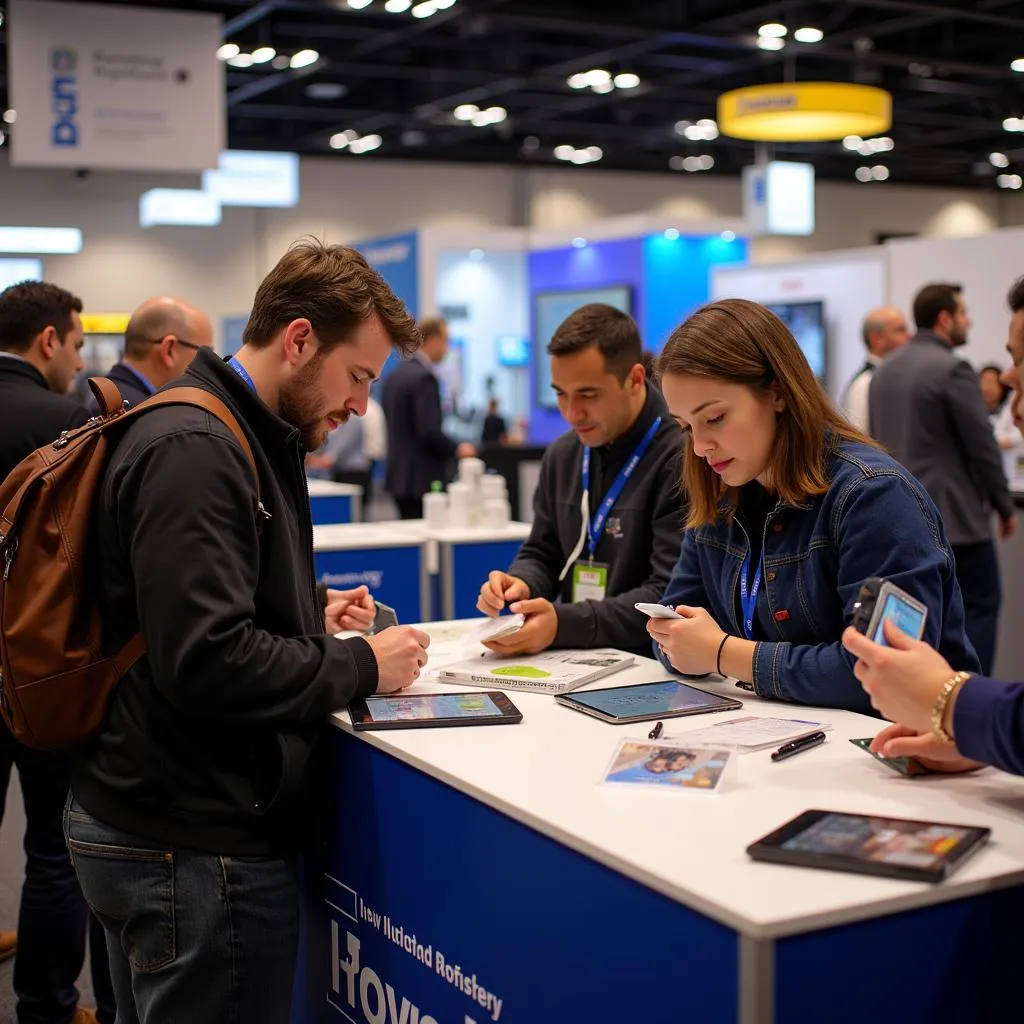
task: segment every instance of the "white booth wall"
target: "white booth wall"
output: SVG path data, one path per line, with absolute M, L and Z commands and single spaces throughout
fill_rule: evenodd
M 839 402 L 846 385 L 863 364 L 866 355 L 860 326 L 866 311 L 885 303 L 887 292 L 886 252 L 880 248 L 818 255 L 805 262 L 717 269 L 712 273 L 711 298 L 743 298 L 764 303 L 811 301 L 823 301 L 827 336 L 828 364 L 827 374 L 829 394 Z
M 478 248 L 471 250 L 442 250 L 437 254 L 435 300 L 437 311 L 463 309 L 466 315 L 449 317 L 449 332 L 453 342 L 462 344 L 462 405 L 483 408 L 487 403 L 486 380 L 493 377 L 494 394 L 508 423 L 529 413 L 528 369 L 503 367 L 498 360 L 498 339 L 503 335 L 529 337 L 529 322 L 527 296 L 527 264 L 525 252 Z

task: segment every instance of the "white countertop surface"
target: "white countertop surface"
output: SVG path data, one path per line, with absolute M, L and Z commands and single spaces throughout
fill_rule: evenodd
M 313 526 L 313 551 L 408 546 L 426 543 L 426 536 L 421 521 L 389 521 L 389 522 L 322 524 Z
M 444 543 L 482 543 L 507 540 L 522 541 L 529 537 L 531 530 L 531 524 L 512 521 L 503 526 L 497 527 L 483 525 L 470 527 L 449 527 L 441 529 L 429 529 L 425 531 L 428 539 Z
M 696 681 L 696 685 L 743 699 L 743 711 L 666 720 L 663 739 L 683 738 L 686 731 L 737 716 L 751 714 L 809 718 L 832 724 L 825 745 L 775 764 L 769 750 L 739 755 L 731 787 L 718 793 L 645 791 L 635 787 L 607 788 L 598 784 L 620 738 L 645 738 L 651 724 L 612 726 L 556 704 L 551 696 L 524 692 L 509 692 L 525 719 L 517 726 L 361 732 L 359 738 L 548 836 L 740 932 L 757 937 L 785 936 L 955 899 L 1024 882 L 1024 781 L 989 768 L 971 775 L 904 779 L 846 741 L 875 734 L 883 723 L 858 714 L 763 701 L 727 682 Z M 746 845 L 810 808 L 915 818 L 992 827 L 991 842 L 939 885 L 752 862 L 745 853 Z M 434 640 L 434 666 L 466 654 L 457 639 L 469 624 L 448 622 L 426 625 Z M 642 659 L 634 666 L 587 688 L 598 688 L 666 678 L 657 661 Z M 437 692 L 465 689 L 425 678 L 408 692 Z M 338 727 L 351 732 L 349 714 L 340 711 L 333 718 Z
M 321 497 L 335 497 L 339 496 L 362 497 L 363 488 L 356 484 L 336 482 L 322 479 L 306 479 L 310 498 Z

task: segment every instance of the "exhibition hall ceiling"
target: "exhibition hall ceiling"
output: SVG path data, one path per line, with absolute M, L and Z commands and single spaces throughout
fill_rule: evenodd
M 220 13 L 224 19 L 226 98 L 230 148 L 284 150 L 345 160 L 418 159 L 572 167 L 581 175 L 602 168 L 702 175 L 735 174 L 755 159 L 755 145 L 715 134 L 717 96 L 738 87 L 794 81 L 840 81 L 878 85 L 893 94 L 893 126 L 882 140 L 775 145 L 774 157 L 813 162 L 820 178 L 856 181 L 874 189 L 891 182 L 988 188 L 1013 187 L 1024 168 L 1024 0 L 783 0 L 770 4 L 718 0 L 439 0 L 131 0 L 134 5 Z M 5 32 L 0 28 L 0 111 L 6 107 Z

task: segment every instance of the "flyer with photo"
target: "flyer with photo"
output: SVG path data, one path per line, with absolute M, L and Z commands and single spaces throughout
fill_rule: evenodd
M 719 788 L 733 755 L 729 750 L 689 746 L 679 741 L 659 741 L 624 739 L 618 744 L 615 753 L 602 778 L 604 785 L 639 785 L 659 787 L 665 790 L 714 792 Z

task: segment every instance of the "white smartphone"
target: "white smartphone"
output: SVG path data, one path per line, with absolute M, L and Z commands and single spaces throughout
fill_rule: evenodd
M 905 633 L 918 640 L 923 636 L 927 614 L 927 607 L 891 582 L 884 582 L 879 590 L 872 616 L 865 634 L 879 644 L 886 645 L 884 630 L 884 621 L 890 621 Z
M 484 643 L 504 638 L 513 634 L 522 628 L 525 622 L 525 617 L 520 614 L 513 614 L 486 621 L 474 629 L 470 636 L 473 641 Z
M 637 610 L 651 618 L 676 619 L 684 618 L 671 607 L 660 604 L 639 602 L 634 605 Z

